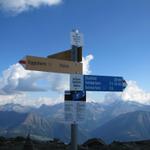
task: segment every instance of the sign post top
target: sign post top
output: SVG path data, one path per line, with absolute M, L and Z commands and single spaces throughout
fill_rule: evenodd
M 77 30 L 72 30 L 71 35 L 71 45 L 77 46 L 78 47 L 83 46 L 83 34 L 78 31 L 80 30 L 75 29 Z
M 79 33 L 79 30 L 77 29 L 73 29 L 72 32 Z

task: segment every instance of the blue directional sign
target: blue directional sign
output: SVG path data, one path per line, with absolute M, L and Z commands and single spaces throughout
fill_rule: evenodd
M 86 101 L 86 91 L 65 91 L 65 101 Z
M 122 78 L 124 77 L 107 76 L 98 76 L 88 75 L 84 75 L 84 90 L 87 91 L 112 91 L 116 92 L 114 91 L 119 92 L 120 90 L 120 92 L 124 90 L 127 85 L 126 81 Z

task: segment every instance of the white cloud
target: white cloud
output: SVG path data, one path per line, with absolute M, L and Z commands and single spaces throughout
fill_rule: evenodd
M 4 71 L 2 77 L 0 79 L 0 94 L 2 95 L 6 95 L 20 93 L 22 91 L 43 91 L 47 89 L 45 89 L 40 87 L 35 83 L 39 80 L 43 78 L 43 73 L 39 72 L 33 72 L 24 70 L 22 66 L 18 64 L 16 64 L 11 66 L 6 70 Z
M 90 55 L 88 55 L 84 58 L 83 56 L 83 62 L 82 60 L 83 64 L 83 73 L 86 74 L 90 74 L 91 72 L 90 67 L 90 63 L 92 59 L 93 61 L 94 57 L 91 53 Z
M 15 13 L 16 14 L 17 14 L 30 9 L 31 8 L 37 8 L 43 5 L 51 6 L 52 5 L 56 5 L 60 3 L 61 3 L 62 0 L 0 0 L 0 7 L 6 11 Z
M 11 66 L 6 70 L 3 72 L 1 77 L 0 78 L 0 105 L 8 103 L 18 103 L 24 105 L 31 105 L 38 106 L 44 103 L 45 104 L 53 104 L 61 102 L 63 98 L 58 98 L 54 100 L 53 98 L 41 97 L 36 99 L 36 100 L 29 97 L 27 97 L 27 93 L 24 92 L 33 92 L 46 91 L 51 90 L 59 93 L 59 95 L 63 93 L 64 91 L 69 89 L 69 75 L 65 74 L 60 74 L 43 72 L 35 71 L 28 71 L 24 69 L 21 65 L 17 63 Z M 84 58 L 83 57 L 84 74 L 91 72 L 90 67 L 90 63 L 94 56 L 90 55 Z
M 127 81 L 127 85 L 128 84 L 124 91 L 121 93 L 108 93 L 105 95 L 104 102 L 108 103 L 106 104 L 111 103 L 118 100 L 129 101 L 137 102 L 143 104 L 149 104 L 150 106 L 150 92 L 147 92 L 142 89 L 138 86 L 136 81 Z
M 66 91 L 64 90 L 69 90 L 69 75 L 65 74 L 52 74 L 48 76 L 48 79 L 47 79 L 50 85 L 50 87 L 49 87 L 52 91 L 61 92 Z
M 54 104 L 62 101 L 62 97 L 61 96 L 61 101 L 59 98 L 55 100 L 52 98 L 42 97 L 38 98 L 35 100 L 26 96 L 25 92 L 29 91 L 30 92 L 48 91 L 49 90 L 54 91 L 59 93 L 59 95 L 63 93 L 63 91 L 68 90 L 69 88 L 69 75 L 63 74 L 47 73 L 36 71 L 28 71 L 23 68 L 20 64 L 11 65 L 8 69 L 3 72 L 1 77 L 0 78 L 0 104 L 11 103 L 11 102 L 26 105 L 35 105 L 39 106 L 43 103 L 48 104 Z M 126 101 L 133 101 L 145 104 L 150 104 L 150 93 L 146 92 L 139 87 L 135 81 L 127 81 L 128 85 L 124 91 L 125 92 L 119 93 L 112 93 L 106 94 L 105 98 L 103 99 L 109 103 L 114 101 L 115 100 L 120 99 Z M 91 55 L 89 55 L 84 58 L 83 59 L 83 70 L 84 74 L 88 74 L 91 73 L 90 64 L 91 61 L 94 57 Z M 90 98 L 89 101 L 91 101 Z
M 128 101 L 133 101 L 145 104 L 150 104 L 150 93 L 146 92 L 138 86 L 136 81 L 128 81 L 128 85 L 127 87 L 124 91 L 121 96 L 123 100 Z
M 31 91 L 29 92 L 38 91 L 44 91 L 51 90 L 59 92 L 70 89 L 69 88 L 69 75 L 65 74 L 60 74 L 50 73 L 35 71 L 28 71 L 23 68 L 20 64 L 16 64 L 11 66 L 6 70 L 4 71 L 2 77 L 0 77 L 0 95 L 19 94 L 20 92 Z M 89 55 L 84 58 L 83 57 L 84 74 L 87 74 L 91 72 L 90 67 L 90 63 L 93 58 L 93 56 L 91 55 Z M 40 82 L 44 82 L 44 84 L 42 83 Z
M 0 95 L 0 105 L 4 105 L 10 103 L 19 104 L 23 106 L 28 106 L 39 107 L 43 104 L 50 105 L 52 105 L 63 102 L 63 97 L 61 95 L 54 99 L 55 98 L 42 97 L 36 98 L 32 98 L 28 96 L 25 94 L 17 94 L 13 95 Z

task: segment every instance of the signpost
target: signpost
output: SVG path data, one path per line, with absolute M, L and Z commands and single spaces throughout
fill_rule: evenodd
M 71 49 L 69 50 L 68 50 L 61 52 L 51 55 L 48 56 L 48 58 L 52 58 L 61 60 L 65 60 L 72 61 L 72 49 Z M 77 47 L 77 52 L 78 54 L 77 58 L 77 62 L 82 62 L 82 47 Z
M 68 50 L 51 55 L 50 55 L 46 58 L 42 57 L 28 56 L 25 57 L 21 60 L 19 62 L 24 68 L 28 70 L 43 71 L 48 72 L 67 73 L 71 74 L 70 77 L 70 91 L 65 91 L 65 120 L 70 123 L 71 123 L 71 150 L 77 150 L 77 124 L 78 122 L 83 120 L 84 119 L 84 115 L 86 99 L 86 91 L 102 91 L 121 92 L 124 90 L 127 85 L 126 81 L 122 77 L 112 76 L 100 76 L 86 75 L 82 75 L 82 67 L 83 69 L 82 63 L 80 63 L 82 60 L 83 35 L 77 30 L 73 30 L 71 33 L 71 39 L 72 49 Z
M 85 110 L 86 96 L 86 92 L 84 91 L 65 91 L 65 99 L 64 97 L 65 101 L 65 121 L 73 124 L 75 122 L 79 122 L 83 121 L 85 114 Z
M 78 51 L 78 47 L 82 47 L 83 45 L 83 36 L 78 30 L 74 30 L 71 32 L 71 36 L 72 52 L 72 61 L 77 62 L 78 60 L 78 54 L 79 56 Z M 77 128 L 78 126 L 76 121 L 73 121 L 75 122 L 71 124 L 71 149 L 73 150 L 77 150 Z M 78 74 L 77 72 L 76 74 Z
M 79 102 L 83 101 L 84 103 L 86 100 L 86 92 L 84 91 L 65 91 L 65 101 L 71 101 L 75 102 L 73 101 Z
M 71 74 L 70 77 L 70 90 L 77 91 L 83 91 L 84 89 L 84 79 L 83 81 L 84 77 L 83 79 L 84 76 L 80 74 Z
M 102 76 L 86 75 L 72 74 L 70 77 L 70 89 L 76 91 L 82 90 L 89 91 L 104 91 L 119 92 L 123 91 L 127 84 L 125 80 L 124 81 L 123 77 L 113 76 Z
M 84 78 L 84 90 L 89 91 L 107 91 L 116 92 L 120 92 L 124 90 L 126 86 L 126 81 L 122 78 L 124 77 L 110 76 L 97 76 L 89 75 L 85 75 Z
M 83 34 L 81 33 L 77 30 L 73 30 L 71 33 L 71 45 L 73 45 L 79 47 L 83 46 Z
M 51 58 L 38 57 L 32 56 L 26 56 L 25 58 L 19 61 L 20 63 L 21 64 L 22 64 L 25 69 L 30 70 L 42 71 L 49 72 L 66 73 L 72 74 L 73 73 L 78 73 L 82 74 L 82 63 L 69 61 L 62 60 Z

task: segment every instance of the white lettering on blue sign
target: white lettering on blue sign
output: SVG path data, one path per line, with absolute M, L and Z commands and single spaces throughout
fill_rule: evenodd
M 84 78 L 84 90 L 87 91 L 123 91 L 126 86 L 124 82 L 126 81 L 121 77 L 104 76 L 97 76 L 89 75 L 85 75 Z

